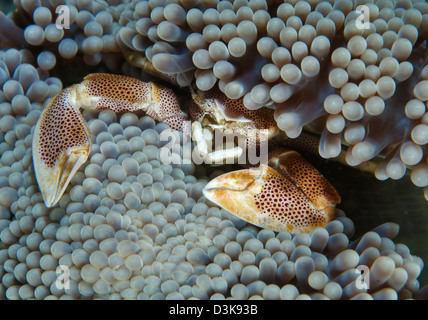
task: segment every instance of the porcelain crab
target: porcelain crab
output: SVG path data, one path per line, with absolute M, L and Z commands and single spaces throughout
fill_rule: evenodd
M 252 111 L 245 108 L 241 100 L 230 100 L 218 91 L 214 90 L 202 93 L 193 93 L 189 111 L 192 121 L 188 121 L 187 115 L 181 108 L 177 97 L 172 89 L 150 82 L 144 82 L 127 76 L 97 73 L 89 75 L 79 84 L 64 89 L 47 104 L 39 119 L 34 132 L 32 147 L 34 167 L 37 181 L 47 207 L 52 207 L 59 201 L 74 174 L 87 159 L 91 149 L 91 137 L 87 126 L 80 112 L 80 108 L 98 111 L 109 109 L 119 113 L 141 110 L 157 121 L 163 121 L 173 129 L 192 135 L 197 153 L 209 162 L 219 163 L 241 160 L 243 155 L 248 156 L 250 151 L 256 151 L 267 156 L 265 163 L 261 162 L 257 168 L 248 168 L 223 174 L 208 183 L 202 191 L 207 198 L 231 213 L 253 224 L 279 231 L 288 231 L 294 233 L 309 232 L 319 226 L 325 226 L 334 216 L 334 206 L 341 200 L 333 186 L 310 164 L 303 159 L 296 151 L 277 147 L 276 143 L 272 142 L 279 132 L 273 117 L 273 110 L 266 107 Z M 211 145 L 215 139 L 215 131 L 220 129 L 242 138 L 239 146 L 220 143 L 220 150 L 212 149 Z

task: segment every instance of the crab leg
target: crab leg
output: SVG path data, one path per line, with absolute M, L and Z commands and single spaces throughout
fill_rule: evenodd
M 87 159 L 91 149 L 91 137 L 87 126 L 79 110 L 81 108 L 97 111 L 108 109 L 120 113 L 140 110 L 144 111 L 155 120 L 167 123 L 173 129 L 180 130 L 189 135 L 191 129 L 185 113 L 181 111 L 177 98 L 171 89 L 152 83 L 146 83 L 130 77 L 108 74 L 91 74 L 85 78 L 83 82 L 63 90 L 48 103 L 41 115 L 35 129 L 32 146 L 33 162 L 37 181 L 47 207 L 55 205 L 61 197 L 71 179 L 79 168 Z
M 270 161 L 272 165 L 279 164 L 279 172 L 268 166 L 262 164 L 259 168 L 240 170 L 224 174 L 210 181 L 203 190 L 204 196 L 224 209 L 248 222 L 264 228 L 269 228 L 275 231 L 287 231 L 291 233 L 308 233 L 317 227 L 323 227 L 334 218 L 334 206 L 341 200 L 336 191 L 324 177 L 295 151 L 285 151 Z
M 74 104 L 79 107 L 96 111 L 100 111 L 106 109 L 112 110 L 118 113 L 127 112 L 132 112 L 140 110 L 145 111 L 147 115 L 151 117 L 155 120 L 167 123 L 173 129 L 182 131 L 187 134 L 190 134 L 190 125 L 188 122 L 187 115 L 181 110 L 178 99 L 173 91 L 169 88 L 150 82 L 146 83 L 134 78 L 120 75 L 97 73 L 86 76 L 82 82 L 76 86 L 76 96 Z

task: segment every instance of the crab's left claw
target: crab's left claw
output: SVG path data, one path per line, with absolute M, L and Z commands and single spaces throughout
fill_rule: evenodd
M 32 147 L 33 161 L 37 181 L 47 207 L 52 207 L 58 202 L 70 181 L 80 166 L 87 160 L 91 147 L 91 140 L 89 131 L 85 122 L 81 114 L 70 102 L 70 95 L 74 94 L 74 87 L 62 91 L 46 106 L 39 119 L 34 132 Z
M 277 231 L 287 231 L 291 233 L 308 233 L 317 227 L 326 225 L 334 216 L 334 205 L 318 208 L 312 201 L 294 181 L 282 175 L 272 168 L 262 164 L 259 168 L 240 170 L 224 174 L 210 181 L 203 190 L 205 197 L 231 213 L 255 225 Z

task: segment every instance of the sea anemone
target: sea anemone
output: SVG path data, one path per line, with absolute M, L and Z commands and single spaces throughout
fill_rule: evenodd
M 94 142 L 88 164 L 75 175 L 70 184 L 68 193 L 61 198 L 58 208 L 46 208 L 36 183 L 32 166 L 27 163 L 31 158 L 31 149 L 27 148 L 11 165 L 19 169 L 10 173 L 1 192 L 12 194 L 2 197 L 2 215 L 0 226 L 1 297 L 9 299 L 75 299 L 79 298 L 126 299 L 349 299 L 399 299 L 416 297 L 419 290 L 418 276 L 423 266 L 422 260 L 410 254 L 408 247 L 391 241 L 398 234 L 398 225 L 391 223 L 384 224 L 354 241 L 349 240 L 354 234 L 354 223 L 338 208 L 338 218 L 323 228 L 317 228 L 310 234 L 292 235 L 287 232 L 276 233 L 268 229 L 258 229 L 216 207 L 202 195 L 202 189 L 208 180 L 205 169 L 179 161 L 167 165 L 159 160 L 166 144 L 160 137 L 169 127 L 162 123 L 157 124 L 149 117 L 138 118 L 136 114 L 126 113 L 119 117 L 111 111 L 103 111 L 99 114 L 85 113 Z M 370 271 L 370 280 L 366 288 L 356 286 L 359 274 L 356 269 L 365 265 Z M 69 271 L 68 288 L 57 284 L 57 266 Z M 178 138 L 169 149 L 173 159 L 180 160 L 184 147 Z M 6 156 L 1 162 L 3 172 L 10 167 Z M 20 151 L 19 142 L 12 152 Z M 31 141 L 31 132 L 24 141 Z
M 96 65 L 103 61 L 113 70 L 130 68 L 117 62 L 121 52 L 132 65 L 162 74 L 182 86 L 188 86 L 194 81 L 197 88 L 204 91 L 216 86 L 232 99 L 242 98 L 247 109 L 255 109 L 268 104 L 275 108 L 275 116 L 278 126 L 290 139 L 299 136 L 303 127 L 309 124 L 320 132 L 319 154 L 325 158 L 337 158 L 342 151 L 347 165 L 356 166 L 381 154 L 383 159 L 376 168 L 375 175 L 378 179 L 400 179 L 405 175 L 407 166 L 413 168 L 410 178 L 416 186 L 425 188 L 428 184 L 428 171 L 426 151 L 428 132 L 426 110 L 428 79 L 426 65 L 426 40 L 428 33 L 428 5 L 423 1 L 381 1 L 377 3 L 354 3 L 350 0 L 327 2 L 300 1 L 285 3 L 266 1 L 194 1 L 189 3 L 158 1 L 71 1 L 66 1 L 70 27 L 68 30 L 56 28 L 54 5 L 39 6 L 36 1 L 18 2 L 17 9 L 11 16 L 24 30 L 17 27 L 3 15 L 0 19 L 1 23 L 10 27 L 9 39 L 20 45 L 25 42 L 32 46 L 50 48 L 37 54 L 39 68 L 47 71 L 55 66 L 55 51 L 61 58 L 71 59 L 80 51 L 86 64 Z
M 255 109 L 268 104 L 274 107 L 277 124 L 291 139 L 299 136 L 303 127 L 309 124 L 316 127 L 321 136 L 318 153 L 325 158 L 337 158 L 342 151 L 347 165 L 356 166 L 381 154 L 382 158 L 374 174 L 379 179 L 399 179 L 404 176 L 408 167 L 413 169 L 410 177 L 415 185 L 425 188 L 428 184 L 428 168 L 426 162 L 427 126 L 425 89 L 427 85 L 426 52 L 426 39 L 428 32 L 428 5 L 422 1 L 383 1 L 376 3 L 340 0 L 332 3 L 326 2 L 299 1 L 287 3 L 264 1 L 196 1 L 189 3 L 157 1 L 132 1 L 111 5 L 105 10 L 106 2 L 78 2 L 72 11 L 76 13 L 77 21 L 91 21 L 86 25 L 79 24 L 85 30 L 79 45 L 87 60 L 100 62 L 102 54 L 112 60 L 111 53 L 122 51 L 130 63 L 148 70 L 148 64 L 158 72 L 173 78 L 181 86 L 188 86 L 194 81 L 197 88 L 204 91 L 216 86 L 232 99 L 242 98 L 247 108 Z M 101 23 L 108 16 L 108 23 Z M 97 30 L 96 34 L 85 29 Z

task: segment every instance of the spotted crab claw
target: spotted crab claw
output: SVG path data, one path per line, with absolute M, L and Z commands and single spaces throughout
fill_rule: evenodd
M 155 120 L 167 123 L 173 129 L 180 130 L 189 135 L 191 128 L 186 115 L 180 108 L 177 97 L 171 89 L 150 82 L 146 83 L 134 78 L 118 75 L 97 73 L 88 75 L 83 82 L 63 90 L 48 103 L 41 115 L 35 129 L 32 143 L 33 161 L 37 181 L 47 207 L 53 207 L 60 199 L 70 181 L 81 165 L 86 162 L 91 148 L 91 136 L 87 126 L 80 112 L 80 108 L 98 111 L 106 109 L 119 113 L 141 110 Z
M 71 179 L 82 164 L 87 160 L 91 147 L 91 140 L 88 128 L 80 112 L 70 102 L 70 95 L 74 95 L 74 88 L 72 87 L 60 92 L 57 96 L 53 98 L 43 111 L 35 128 L 32 146 L 33 162 L 37 181 L 47 207 L 51 207 L 57 203 L 61 197 Z
M 335 189 L 327 179 L 311 164 L 301 157 L 299 153 L 295 151 L 287 149 L 279 149 L 270 155 L 269 165 L 277 170 L 281 174 L 289 179 L 299 189 L 307 196 L 318 210 L 323 210 L 324 208 L 333 207 L 342 200 Z
M 107 109 L 112 110 L 117 113 L 141 111 L 145 111 L 147 115 L 157 121 L 161 121 L 167 123 L 172 129 L 182 131 L 186 134 L 190 134 L 191 129 L 186 115 L 181 109 L 176 95 L 171 89 L 152 82 L 143 82 L 135 78 L 119 75 L 99 73 L 87 75 L 82 82 L 76 85 L 76 93 L 72 102 L 77 108 L 81 108 L 99 111 Z
M 292 233 L 308 233 L 317 227 L 323 227 L 334 218 L 336 203 L 340 201 L 340 197 L 327 180 L 311 170 L 318 171 L 309 164 L 299 164 L 306 161 L 301 157 L 297 164 L 299 173 L 295 179 L 293 171 L 287 172 L 287 162 L 280 169 L 283 174 L 268 166 L 263 164 L 258 168 L 240 170 L 224 174 L 210 181 L 203 190 L 205 197 L 229 212 L 246 221 L 260 227 L 267 228 L 277 231 L 286 231 Z M 311 181 L 305 180 L 304 176 L 309 170 Z M 288 155 L 293 158 L 297 152 Z M 298 160 L 294 159 L 290 163 Z

